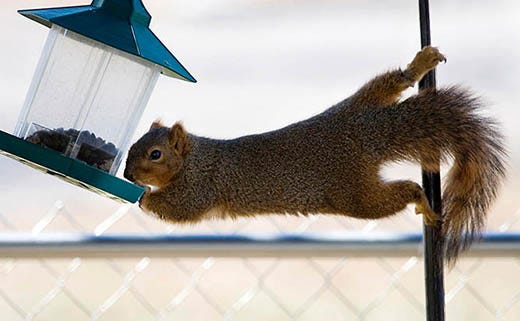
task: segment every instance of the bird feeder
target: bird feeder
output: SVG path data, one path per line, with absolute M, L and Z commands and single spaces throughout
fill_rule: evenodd
M 142 188 L 115 176 L 160 73 L 195 83 L 195 80 L 152 32 L 149 28 L 151 17 L 140 0 L 94 0 L 91 5 L 30 10 L 20 10 L 19 13 L 50 28 L 49 34 L 29 89 L 13 135 L 0 131 L 0 151 L 6 155 L 84 187 L 117 199 L 133 202 L 137 201 L 143 192 Z

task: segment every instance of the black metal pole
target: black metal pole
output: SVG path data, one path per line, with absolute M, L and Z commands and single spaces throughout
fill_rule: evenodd
M 443 266 L 443 255 L 441 245 L 441 237 L 439 227 L 433 227 L 424 225 L 424 247 L 425 255 L 424 259 L 425 269 L 426 312 L 426 321 L 445 321 L 444 285 Z M 435 172 L 430 172 L 423 169 L 422 174 L 423 187 L 430 204 L 433 210 L 440 215 L 442 213 L 441 198 L 441 190 L 440 175 L 439 171 Z M 429 4 L 428 0 L 419 0 L 420 27 L 421 39 L 421 47 L 431 45 L 429 10 Z M 435 88 L 436 84 L 435 70 L 431 70 L 419 83 L 419 90 L 423 90 L 429 88 Z

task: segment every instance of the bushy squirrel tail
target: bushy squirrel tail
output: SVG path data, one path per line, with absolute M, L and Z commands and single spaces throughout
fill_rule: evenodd
M 487 213 L 492 202 L 496 197 L 500 183 L 505 175 L 505 161 L 506 155 L 502 136 L 495 121 L 481 114 L 480 108 L 482 104 L 479 98 L 465 90 L 458 87 L 450 87 L 437 90 L 428 90 L 410 98 L 402 103 L 413 105 L 419 109 L 424 108 L 426 112 L 420 114 L 429 119 L 433 138 L 437 141 L 433 144 L 441 147 L 441 159 L 451 155 L 454 159 L 453 164 L 445 180 L 442 198 L 443 212 L 441 231 L 443 238 L 442 245 L 447 265 L 452 266 L 461 252 L 468 249 L 472 242 L 480 236 L 481 231 L 484 227 Z

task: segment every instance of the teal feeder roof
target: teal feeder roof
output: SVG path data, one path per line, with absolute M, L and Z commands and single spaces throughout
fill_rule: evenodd
M 192 82 L 196 82 L 195 78 L 190 74 L 153 33 L 149 28 L 151 17 L 143 5 L 141 0 L 94 0 L 90 5 L 28 10 L 21 10 L 17 12 L 48 27 L 55 24 L 89 38 L 160 65 L 162 68 L 161 72 L 165 75 L 178 78 Z

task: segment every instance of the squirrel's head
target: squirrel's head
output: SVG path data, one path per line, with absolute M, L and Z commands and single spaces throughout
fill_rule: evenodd
M 124 173 L 124 177 L 131 181 L 141 185 L 148 185 L 155 186 L 160 188 L 166 186 L 179 173 L 183 166 L 186 157 L 190 150 L 190 141 L 187 133 L 180 123 L 176 123 L 170 128 L 164 126 L 157 121 L 152 124 L 149 131 L 135 143 L 130 148 Z

